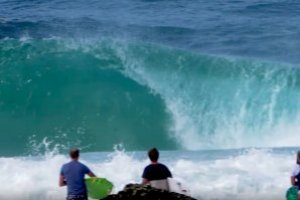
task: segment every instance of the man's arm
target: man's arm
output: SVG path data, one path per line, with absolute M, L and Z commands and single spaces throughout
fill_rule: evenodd
M 85 165 L 83 165 L 84 169 L 84 173 L 90 177 L 96 177 L 96 175 L 89 169 L 90 168 Z
M 91 177 L 96 177 L 96 175 L 92 172 L 90 171 L 87 175 Z
M 60 175 L 59 180 L 59 186 L 61 187 L 66 185 L 66 182 L 64 176 Z
M 143 172 L 142 177 L 142 184 L 146 184 L 150 183 L 149 178 L 149 174 L 148 176 L 149 172 L 149 171 L 147 167 L 146 167 Z
M 171 178 L 172 178 L 172 174 L 170 170 L 167 168 L 168 170 L 168 177 Z
M 142 184 L 148 184 L 150 181 L 148 179 L 144 178 L 143 179 Z
M 292 185 L 296 185 L 295 176 L 291 176 L 291 183 Z

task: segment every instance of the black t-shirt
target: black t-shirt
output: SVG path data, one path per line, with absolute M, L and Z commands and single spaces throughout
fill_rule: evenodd
M 160 180 L 165 179 L 169 177 L 172 177 L 172 175 L 168 168 L 164 165 L 160 163 L 156 163 L 158 164 L 151 164 L 146 167 L 145 168 L 143 173 L 142 178 L 144 178 L 150 181 L 155 180 Z

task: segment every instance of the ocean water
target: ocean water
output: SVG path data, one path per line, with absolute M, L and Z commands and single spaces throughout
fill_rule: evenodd
M 161 161 L 169 165 L 175 177 L 188 187 L 192 196 L 198 199 L 274 199 L 285 199 L 285 192 L 289 185 L 289 177 L 295 161 L 295 155 L 299 147 L 300 113 L 300 2 L 287 0 L 270 0 L 258 1 L 234 0 L 190 1 L 166 0 L 80 1 L 0 0 L 0 181 L 7 183 L 0 187 L 0 199 L 64 199 L 66 190 L 57 186 L 58 173 L 61 165 L 68 161 L 67 154 L 69 148 L 75 146 L 82 150 L 82 160 L 100 176 L 106 177 L 115 183 L 114 193 L 122 189 L 127 182 L 139 182 L 143 167 L 148 163 L 145 151 L 154 146 L 162 151 Z
M 208 200 L 224 199 L 228 200 L 269 199 L 285 199 L 285 193 L 289 185 L 291 171 L 294 165 L 295 152 L 296 148 L 250 148 L 248 149 L 207 150 L 191 151 L 184 150 L 168 151 L 161 151 L 160 161 L 169 166 L 175 180 L 181 182 L 184 188 L 188 188 L 188 194 L 199 200 Z M 66 188 L 58 187 L 58 176 L 61 165 L 68 161 L 69 157 L 51 151 L 42 156 L 8 157 L 0 157 L 0 167 L 1 173 L 0 180 L 3 184 L 0 190 L 0 199 L 31 199 L 36 200 L 45 199 L 49 200 L 64 199 L 66 194 Z M 127 183 L 141 183 L 141 175 L 144 168 L 149 162 L 144 151 L 135 151 L 127 152 L 121 149 L 110 152 L 99 152 L 83 153 L 81 156 L 81 161 L 89 166 L 94 173 L 100 177 L 106 177 L 114 183 L 114 188 L 113 193 L 118 193 Z

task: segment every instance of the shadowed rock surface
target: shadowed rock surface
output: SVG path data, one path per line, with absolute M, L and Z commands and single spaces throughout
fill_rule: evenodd
M 103 200 L 197 200 L 193 198 L 185 195 L 173 192 L 169 192 L 164 190 L 154 188 L 148 185 L 132 184 L 127 184 L 124 189 L 117 194 L 110 195 L 102 199 Z

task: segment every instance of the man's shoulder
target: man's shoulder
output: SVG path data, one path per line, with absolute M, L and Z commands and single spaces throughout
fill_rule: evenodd
M 62 165 L 62 170 L 66 170 L 77 169 L 82 169 L 86 171 L 89 171 L 89 168 L 84 164 L 78 161 L 71 161 Z
M 161 163 L 158 163 L 158 165 L 165 167 L 166 167 L 166 165 Z
M 72 163 L 70 162 L 66 162 L 68 163 L 64 163 L 62 166 L 62 168 L 64 168 L 70 165 Z
M 169 168 L 165 165 L 161 163 L 157 163 L 155 164 L 150 164 L 145 167 L 145 171 L 147 169 L 151 169 L 164 168 L 168 169 Z
M 147 165 L 144 169 L 144 170 L 148 170 L 148 169 L 152 168 L 152 164 Z
M 63 173 L 69 170 L 70 168 L 70 162 L 66 163 L 64 163 L 61 168 L 61 173 Z
M 158 165 L 162 168 L 167 168 L 167 169 L 169 168 L 165 165 L 161 163 L 158 163 Z
M 71 161 L 69 162 L 68 162 L 64 164 L 63 165 L 62 167 L 76 166 L 76 165 L 81 167 L 85 167 L 87 166 L 82 163 L 78 161 Z
M 86 164 L 79 162 L 77 162 L 81 165 L 80 166 L 88 168 Z

